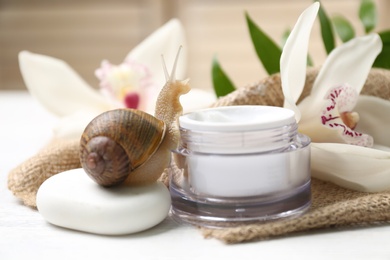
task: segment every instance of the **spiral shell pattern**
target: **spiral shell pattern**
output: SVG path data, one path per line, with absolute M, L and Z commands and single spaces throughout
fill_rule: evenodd
M 135 169 L 139 167 L 143 164 L 156 152 L 162 141 L 165 135 L 165 123 L 149 114 L 135 109 L 117 109 L 102 113 L 90 122 L 82 135 L 80 142 L 80 161 L 87 174 L 99 184 L 105 186 L 110 186 L 121 183 Z

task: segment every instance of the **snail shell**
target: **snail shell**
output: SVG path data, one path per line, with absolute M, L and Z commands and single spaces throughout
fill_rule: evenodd
M 128 176 L 132 172 L 145 163 L 158 149 L 164 138 L 166 130 L 166 126 L 164 122 L 143 111 L 132 109 L 117 109 L 102 113 L 90 122 L 82 135 L 80 142 L 80 159 L 82 166 L 88 175 L 99 184 L 103 186 L 110 186 L 118 184 L 124 181 Z

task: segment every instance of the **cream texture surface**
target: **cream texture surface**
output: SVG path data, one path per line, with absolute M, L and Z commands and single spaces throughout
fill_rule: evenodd
M 124 235 L 142 231 L 150 228 L 156 225 L 165 219 L 168 214 L 171 202 L 169 193 L 166 187 L 163 183 L 159 182 L 144 186 L 132 187 L 121 186 L 109 188 L 105 188 L 98 185 L 87 176 L 83 169 L 80 168 L 63 172 L 51 177 L 44 182 L 39 189 L 37 195 L 37 206 L 38 210 L 45 220 L 52 224 L 67 228 L 91 233 L 107 235 Z
M 267 106 L 252 106 L 246 105 L 244 106 L 220 107 L 200 110 L 184 115 L 179 118 L 180 126 L 192 130 L 229 132 L 242 131 L 260 130 L 277 127 L 293 123 L 295 123 L 293 111 L 279 107 Z

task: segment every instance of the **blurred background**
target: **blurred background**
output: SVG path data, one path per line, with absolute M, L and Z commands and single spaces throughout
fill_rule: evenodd
M 193 87 L 208 89 L 212 88 L 211 77 L 211 65 L 213 57 L 217 55 L 219 61 L 236 86 L 244 86 L 267 76 L 255 53 L 248 31 L 244 15 L 246 11 L 256 23 L 278 43 L 282 42 L 282 35 L 286 29 L 292 28 L 300 13 L 314 1 L 310 0 L 212 0 L 113 0 L 109 1 L 99 0 L 0 0 L 0 90 L 23 90 L 25 87 L 19 71 L 17 56 L 22 49 L 59 58 L 65 60 L 90 84 L 97 87 L 98 83 L 93 72 L 99 67 L 102 60 L 107 59 L 114 64 L 120 64 L 128 52 L 149 34 L 173 17 L 179 18 L 185 27 L 187 40 L 187 49 L 189 56 L 187 73 Z M 363 35 L 363 28 L 358 17 L 359 0 L 322 0 L 322 4 L 329 15 L 342 14 L 351 22 L 356 30 L 356 35 Z M 312 33 L 309 51 L 316 66 L 321 65 L 326 57 L 317 20 Z M 390 0 L 375 0 L 379 15 L 377 31 L 390 28 Z

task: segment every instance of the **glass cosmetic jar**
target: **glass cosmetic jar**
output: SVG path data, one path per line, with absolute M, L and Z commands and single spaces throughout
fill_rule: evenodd
M 178 220 L 204 226 L 222 226 L 251 221 L 264 221 L 296 216 L 300 215 L 310 207 L 311 198 L 310 185 L 310 139 L 306 136 L 298 133 L 293 111 L 279 107 L 261 106 L 233 106 L 205 109 L 184 115 L 179 118 L 180 132 L 180 146 L 174 153 L 170 171 L 170 190 L 172 201 L 171 215 Z

